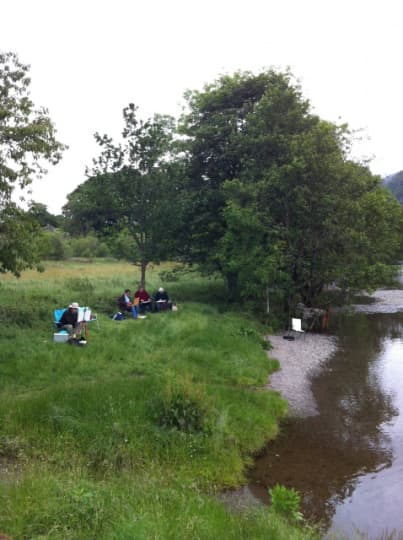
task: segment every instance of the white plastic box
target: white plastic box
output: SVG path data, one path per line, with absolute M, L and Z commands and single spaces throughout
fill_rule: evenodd
M 64 332 L 60 333 L 60 332 L 58 333 L 54 333 L 53 336 L 53 341 L 56 343 L 63 343 L 67 342 L 69 338 L 69 334 Z

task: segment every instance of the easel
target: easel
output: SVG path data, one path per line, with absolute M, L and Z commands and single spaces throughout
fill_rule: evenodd
M 84 331 L 84 336 L 86 340 L 88 340 L 89 334 L 88 325 L 88 321 L 84 320 L 86 319 L 86 312 L 88 308 L 89 307 L 84 307 L 83 310 L 83 320 L 78 323 L 78 326 L 80 337 L 82 337 Z

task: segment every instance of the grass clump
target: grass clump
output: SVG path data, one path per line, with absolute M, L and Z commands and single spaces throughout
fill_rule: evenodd
M 161 427 L 173 429 L 190 433 L 208 432 L 211 428 L 212 406 L 211 401 L 202 386 L 195 384 L 188 378 L 186 379 L 179 378 L 172 380 L 168 380 L 161 399 L 155 404 L 158 423 Z
M 303 516 L 300 510 L 301 502 L 301 498 L 299 494 L 295 489 L 276 484 L 272 489 L 269 489 L 269 494 L 271 498 L 273 510 L 293 522 L 297 523 L 303 521 Z

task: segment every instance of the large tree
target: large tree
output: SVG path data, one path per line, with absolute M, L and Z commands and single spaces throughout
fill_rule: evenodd
M 145 283 L 147 265 L 151 262 L 158 262 L 172 252 L 176 231 L 179 226 L 180 220 L 177 194 L 180 177 L 180 162 L 174 159 L 175 148 L 174 139 L 174 119 L 168 116 L 155 115 L 150 119 L 143 121 L 137 117 L 137 109 L 132 103 L 123 110 L 124 126 L 122 134 L 124 142 L 116 143 L 108 136 L 94 135 L 101 148 L 101 154 L 94 162 L 90 178 L 71 195 L 68 203 L 63 209 L 68 220 L 75 221 L 77 217 L 99 233 L 113 227 L 114 231 L 124 230 L 129 233 L 137 248 L 132 254 L 132 259 L 141 267 L 141 284 Z
M 67 196 L 67 202 L 62 209 L 64 217 L 64 230 L 74 236 L 83 236 L 91 232 L 95 233 L 97 236 L 108 237 L 113 236 L 119 224 L 119 209 L 113 196 L 111 187 L 116 177 L 112 174 L 98 174 L 89 178 L 78 186 L 76 189 Z
M 268 167 L 289 162 L 289 144 L 292 136 L 307 130 L 316 120 L 308 114 L 309 105 L 302 97 L 299 88 L 290 84 L 291 75 L 270 70 L 257 75 L 247 72 L 221 77 L 201 91 L 187 92 L 187 98 L 189 111 L 182 117 L 180 125 L 181 133 L 185 135 L 188 153 L 188 177 L 187 232 L 186 244 L 188 260 L 199 263 L 208 271 L 218 271 L 223 273 L 227 281 L 231 295 L 235 297 L 239 287 L 239 276 L 249 274 L 245 269 L 254 263 L 251 252 L 257 250 L 268 254 L 270 261 L 274 258 L 268 251 L 270 246 L 277 253 L 273 240 L 274 227 L 245 218 L 248 213 L 251 219 L 254 212 L 250 202 L 258 196 L 257 183 L 265 177 Z M 238 190 L 228 188 L 228 182 L 239 181 L 244 187 Z M 255 233 L 245 234 L 252 226 L 257 227 Z M 230 248 L 230 237 L 234 239 L 234 245 Z M 239 219 L 239 231 L 234 227 Z M 237 250 L 237 238 L 242 240 Z M 240 197 L 237 201 L 236 190 Z
M 267 288 L 282 288 L 289 304 L 301 300 L 310 305 L 316 302 L 326 284 L 336 282 L 351 288 L 370 288 L 380 283 L 397 252 L 401 212 L 367 168 L 348 159 L 349 133 L 346 126 L 335 126 L 315 116 L 290 75 L 269 71 L 258 75 L 247 73 L 223 77 L 200 92 L 188 92 L 189 112 L 181 119 L 182 132 L 187 136 L 188 156 L 188 253 L 189 259 L 200 263 L 208 270 L 218 270 L 226 277 L 232 297 L 238 295 L 264 300 Z M 389 239 L 383 243 L 375 238 Z
M 28 215 L 21 211 L 12 200 L 13 192 L 17 186 L 23 190 L 30 184 L 35 177 L 40 177 L 46 172 L 45 163 L 55 164 L 59 161 L 64 146 L 56 140 L 55 129 L 48 115 L 48 111 L 43 108 L 36 108 L 30 97 L 29 88 L 30 84 L 29 67 L 21 63 L 15 53 L 0 53 L 0 272 L 11 271 L 17 275 L 23 269 L 36 263 L 35 244 L 31 242 L 33 225 Z
M 59 215 L 54 215 L 49 212 L 46 205 L 42 203 L 31 201 L 29 208 L 29 213 L 38 223 L 42 227 L 58 228 L 62 226 L 63 217 Z

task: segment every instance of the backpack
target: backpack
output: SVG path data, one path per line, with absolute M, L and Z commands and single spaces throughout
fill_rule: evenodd
M 125 319 L 125 317 L 123 313 L 122 312 L 119 312 L 115 313 L 112 317 L 113 320 L 117 320 L 120 321 Z

